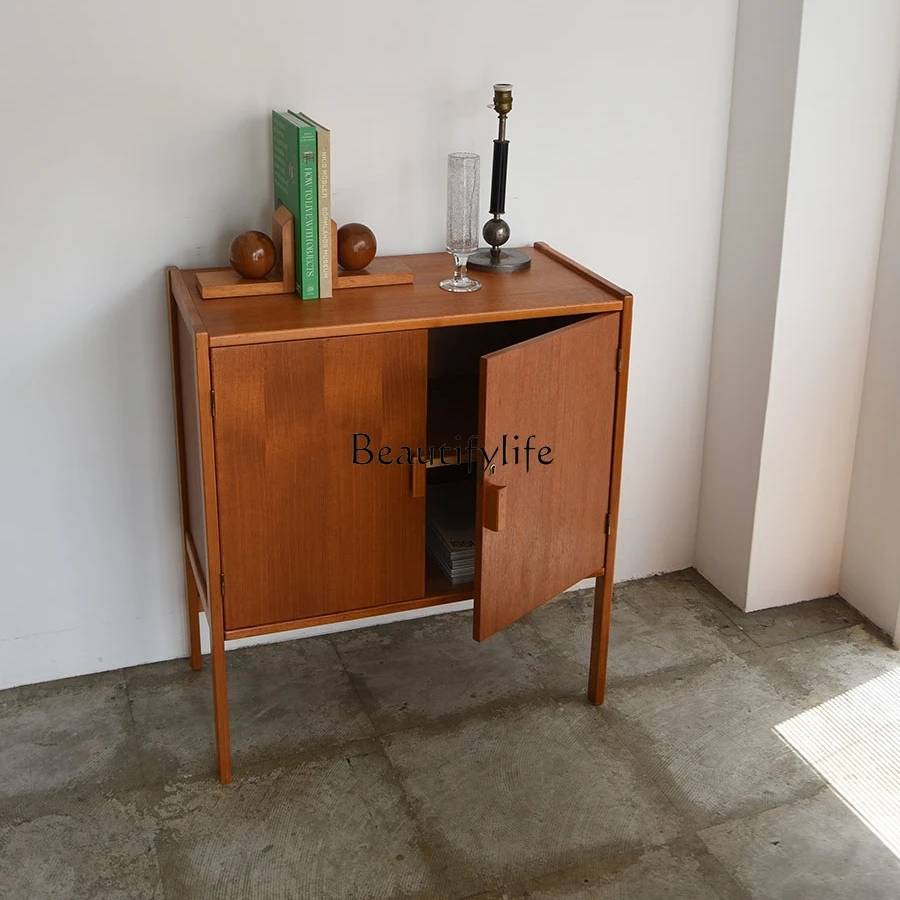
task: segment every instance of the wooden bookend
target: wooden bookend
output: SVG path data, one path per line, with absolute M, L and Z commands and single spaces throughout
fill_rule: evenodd
M 376 257 L 366 268 L 358 271 L 349 272 L 340 268 L 337 261 L 337 226 L 333 219 L 331 224 L 332 236 L 332 290 L 349 288 L 366 287 L 372 287 L 413 283 L 414 279 L 413 272 L 407 267 L 395 259 L 389 259 L 381 260 Z
M 294 226 L 292 214 L 282 205 L 274 212 L 272 220 L 272 237 L 276 250 L 277 260 L 274 270 L 263 279 L 244 279 L 231 268 L 213 270 L 197 274 L 196 281 L 202 300 L 278 294 L 295 292 Z

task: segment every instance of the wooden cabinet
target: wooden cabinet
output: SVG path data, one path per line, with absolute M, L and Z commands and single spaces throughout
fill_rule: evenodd
M 510 276 L 484 274 L 482 291 L 460 297 L 437 288 L 449 265 L 447 254 L 402 257 L 415 274 L 414 285 L 346 290 L 332 300 L 305 302 L 292 295 L 202 301 L 193 271 L 168 270 L 191 663 L 201 666 L 198 615 L 205 611 L 210 629 L 220 779 L 231 780 L 224 648 L 231 639 L 474 598 L 474 638 L 483 641 L 586 576 L 598 575 L 589 695 L 595 703 L 603 700 L 621 460 L 631 309 L 630 295 L 546 246 L 536 244 L 531 269 Z M 474 497 L 471 511 L 476 547 L 474 583 L 454 586 L 427 554 L 425 537 L 430 485 L 449 482 Z

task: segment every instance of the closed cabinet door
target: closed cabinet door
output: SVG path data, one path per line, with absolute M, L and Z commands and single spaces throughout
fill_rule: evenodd
M 476 520 L 476 579 L 474 635 L 477 640 L 485 639 L 584 578 L 604 568 L 611 475 L 620 325 L 620 313 L 597 315 L 481 358 L 479 431 L 488 461 L 479 486 Z
M 424 500 L 413 488 L 410 466 L 394 464 L 400 444 L 416 448 L 425 442 L 428 337 L 424 331 L 401 332 L 218 348 L 212 350 L 217 484 L 226 630 L 247 629 L 419 598 L 424 592 Z M 391 462 L 379 462 L 379 449 L 392 447 L 382 458 Z

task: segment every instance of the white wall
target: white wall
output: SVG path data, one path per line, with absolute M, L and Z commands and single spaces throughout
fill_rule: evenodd
M 739 8 L 721 238 L 696 551 L 696 567 L 734 602 L 744 605 L 747 588 L 778 289 L 799 49 L 802 0 L 744 0 Z
M 862 404 L 855 453 L 840 585 L 840 592 L 848 601 L 894 638 L 900 642 L 900 350 L 900 189 L 900 108 L 898 104 L 890 182 L 888 192 Z
M 900 66 L 900 1 L 876 0 L 851 5 L 839 0 L 807 0 L 784 4 L 769 0 L 742 0 L 715 325 L 697 553 L 697 568 L 747 611 L 828 595 L 837 592 L 853 455 L 881 233 Z
M 0 104 L 0 264 L 2 291 L 0 514 L 0 687 L 182 655 L 186 653 L 163 277 L 163 266 L 222 265 L 231 236 L 249 227 L 266 227 L 270 204 L 269 109 L 296 104 L 333 127 L 335 218 L 370 223 L 384 253 L 435 250 L 442 245 L 444 158 L 449 149 L 477 149 L 487 161 L 497 121 L 487 108 L 494 80 L 515 84 L 508 214 L 516 243 L 544 239 L 636 293 L 636 321 L 617 576 L 623 579 L 692 563 L 737 0 L 556 2 L 519 1 L 499 41 L 481 3 L 459 3 L 453 13 L 467 23 L 459 42 L 446 9 L 412 0 L 318 4 L 263 0 L 254 5 L 214 0 L 133 4 L 100 0 L 57 2 L 14 5 L 5 11 Z
M 842 0 L 805 0 L 777 309 L 750 570 L 747 609 L 756 609 L 829 595 L 838 590 L 849 491 L 885 205 L 900 68 L 900 1 L 878 0 L 849 4 Z

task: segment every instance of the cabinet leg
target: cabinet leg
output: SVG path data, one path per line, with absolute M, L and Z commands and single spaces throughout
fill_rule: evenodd
M 219 629 L 214 629 L 211 648 L 215 725 L 220 783 L 227 784 L 232 781 L 232 771 L 227 689 L 224 637 Z
M 605 698 L 606 678 L 613 585 L 612 577 L 598 576 L 596 580 L 593 625 L 588 692 L 590 702 L 596 705 L 602 704 Z
M 186 549 L 184 563 L 185 567 L 186 601 L 188 620 L 191 668 L 196 671 L 201 669 L 202 665 L 199 618 L 201 607 L 199 593 Z

